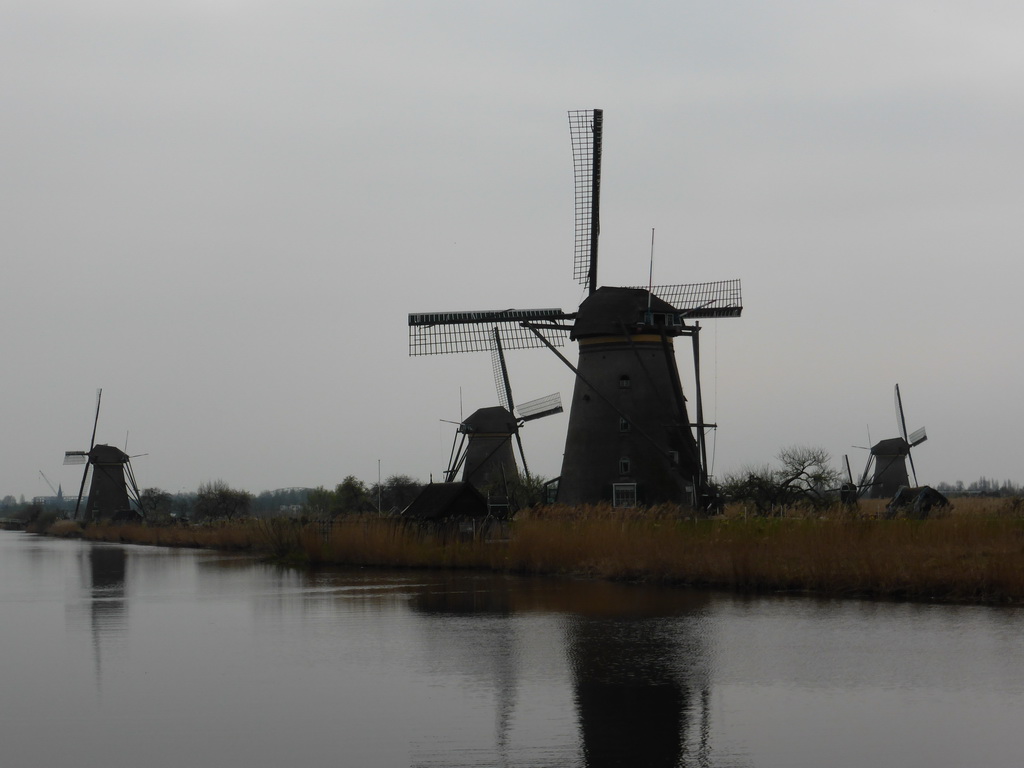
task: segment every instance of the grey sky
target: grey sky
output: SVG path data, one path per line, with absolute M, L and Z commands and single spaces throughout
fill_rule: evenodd
M 743 278 L 745 313 L 741 319 L 706 322 L 702 342 L 706 415 L 720 424 L 713 441 L 716 474 L 771 460 L 781 446 L 813 443 L 862 468 L 867 453 L 850 447 L 896 435 L 891 388 L 900 382 L 910 429 L 926 425 L 931 439 L 914 452 L 920 480 L 1024 479 L 1019 448 L 1024 370 L 1020 348 L 1024 181 L 1024 8 L 1010 2 L 790 2 L 541 3 L 161 2 L 15 2 L 0 6 L 3 302 L 0 494 L 46 494 L 39 469 L 67 489 L 78 482 L 78 468 L 61 468 L 63 450 L 87 447 L 96 387 L 105 390 L 98 441 L 128 446 L 140 484 L 178 492 L 215 478 L 251 490 L 335 484 L 348 474 L 375 481 L 378 471 L 437 478 L 446 463 L 461 393 L 464 412 L 496 402 L 487 355 L 408 358 L 405 315 L 418 311 L 578 305 L 583 293 L 572 280 L 572 166 L 566 110 L 599 107 L 606 110 L 600 283 L 646 283 L 651 230 L 656 228 L 655 283 Z M 547 352 L 534 350 L 510 354 L 513 391 L 519 401 L 572 388 L 571 374 Z M 528 424 L 523 436 L 532 470 L 558 475 L 566 415 Z

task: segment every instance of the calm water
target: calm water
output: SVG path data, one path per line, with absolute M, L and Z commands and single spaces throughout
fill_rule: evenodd
M 49 540 L 0 531 L 0 765 L 11 767 L 226 766 L 705 766 L 1021 766 L 1024 759 L 1024 612 L 1014 610 L 730 596 L 582 582 L 371 570 L 305 574 L 219 554 Z

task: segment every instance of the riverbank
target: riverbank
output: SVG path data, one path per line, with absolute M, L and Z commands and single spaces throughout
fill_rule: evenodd
M 1019 499 L 971 499 L 960 502 L 944 516 L 927 520 L 879 519 L 880 505 L 864 504 L 854 512 L 838 507 L 813 516 L 770 518 L 744 516 L 742 509 L 730 509 L 725 516 L 708 519 L 681 518 L 674 510 L 634 511 L 604 507 L 582 508 L 546 507 L 520 514 L 499 538 L 461 536 L 458 531 L 427 531 L 377 517 L 346 519 L 328 525 L 281 519 L 260 519 L 210 525 L 160 527 L 96 524 L 83 529 L 67 520 L 48 531 L 54 535 L 80 535 L 89 540 L 247 551 L 293 564 L 433 568 L 471 568 L 515 573 L 556 574 L 731 589 L 748 592 L 802 592 L 831 596 L 851 596 L 993 604 L 1024 604 L 1024 510 Z

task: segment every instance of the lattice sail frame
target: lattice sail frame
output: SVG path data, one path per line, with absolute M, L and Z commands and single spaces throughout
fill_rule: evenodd
M 603 123 L 603 109 L 569 111 L 569 118 L 575 181 L 575 221 L 574 278 L 580 285 L 593 287 L 592 273 L 596 270 L 597 248 L 597 236 L 600 230 L 599 209 Z
M 714 318 L 739 317 L 742 312 L 742 301 L 740 279 L 713 282 L 654 286 L 649 289 L 648 286 L 631 286 L 645 290 L 650 290 L 653 294 L 684 313 L 686 318 Z
M 546 345 L 532 332 L 523 326 L 524 321 L 533 324 L 554 347 L 563 346 L 568 336 L 569 329 L 559 324 L 572 318 L 559 308 L 544 309 L 419 313 L 409 314 L 409 356 L 448 354 L 464 352 L 491 352 L 493 345 L 493 330 L 499 328 L 504 349 L 540 348 Z
M 545 417 L 546 416 L 563 412 L 560 393 L 557 392 L 552 394 L 526 402 L 515 407 L 515 415 L 521 420 L 525 422 Z
M 504 361 L 503 346 L 499 346 L 498 336 L 500 332 L 496 329 L 492 329 L 492 335 L 491 356 L 492 370 L 500 407 L 501 406 L 511 413 L 513 412 L 513 404 L 511 400 L 510 388 L 507 382 L 507 369 Z

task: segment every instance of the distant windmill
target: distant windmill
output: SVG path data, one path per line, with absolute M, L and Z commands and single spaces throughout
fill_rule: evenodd
M 140 497 L 128 454 L 113 446 L 100 444 L 96 446 L 95 441 L 101 402 L 102 389 L 98 389 L 94 422 L 89 451 L 65 451 L 64 465 L 85 465 L 73 519 L 78 519 L 86 483 L 91 470 L 92 480 L 82 518 L 85 523 L 100 518 L 124 518 L 142 515 Z M 129 497 L 136 505 L 133 510 Z
M 562 412 L 561 397 L 556 393 L 515 406 L 499 327 L 494 327 L 491 333 L 492 364 L 499 405 L 476 410 L 460 423 L 445 477 L 446 482 L 454 481 L 461 469 L 463 480 L 482 490 L 505 485 L 518 475 L 512 443 L 513 436 L 518 448 L 524 474 L 529 478 L 529 472 L 520 432 L 521 427 L 527 422 Z
M 907 470 L 907 462 L 910 462 L 910 473 L 913 477 L 913 487 L 917 487 L 918 483 L 911 449 L 926 441 L 927 437 L 926 431 L 923 427 L 908 435 L 904 411 L 898 382 L 894 391 L 895 407 L 899 437 L 882 440 L 871 446 L 868 460 L 861 478 L 859 485 L 862 494 L 869 498 L 892 498 L 900 487 L 910 486 L 910 477 Z M 847 461 L 847 474 L 850 468 Z
M 458 353 L 490 349 L 490 328 L 500 328 L 509 348 L 547 347 L 574 372 L 575 379 L 557 500 L 569 504 L 608 502 L 622 506 L 668 502 L 703 506 L 709 497 L 705 431 L 716 425 L 704 423 L 700 389 L 698 323 L 687 324 L 692 319 L 738 317 L 742 311 L 739 280 L 710 283 L 626 288 L 597 286 L 603 110 L 570 111 L 569 116 L 574 165 L 576 230 L 574 276 L 590 292 L 575 314 L 558 309 L 539 309 L 409 314 L 410 355 Z M 679 335 L 691 338 L 696 381 L 695 422 L 689 418 L 672 343 Z M 573 366 L 558 350 L 568 335 L 579 343 L 579 365 Z

